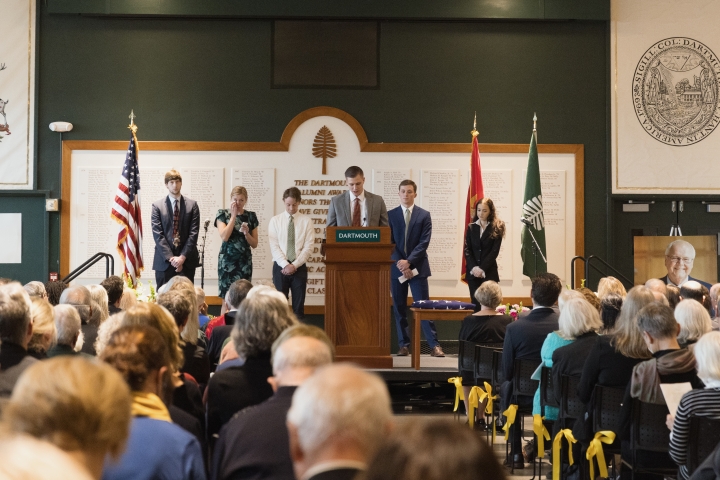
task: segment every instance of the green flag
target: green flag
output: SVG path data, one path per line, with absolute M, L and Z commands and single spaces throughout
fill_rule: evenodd
M 521 255 L 523 262 L 523 274 L 531 278 L 535 277 L 539 273 L 547 273 L 544 212 L 543 208 L 539 164 L 535 130 L 533 132 L 530 145 L 522 215 L 531 225 L 523 225 L 521 236 Z M 539 246 L 541 252 L 533 252 L 533 235 Z

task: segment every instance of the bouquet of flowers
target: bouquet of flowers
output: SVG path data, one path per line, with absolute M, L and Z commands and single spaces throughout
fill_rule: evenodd
M 506 314 L 511 316 L 516 321 L 521 311 L 522 312 L 531 310 L 523 305 L 521 301 L 520 304 L 509 304 L 502 305 L 504 304 L 499 305 L 496 309 L 497 312 L 504 315 Z
M 156 290 L 149 279 L 148 282 L 149 293 L 145 293 L 144 287 L 142 283 L 138 278 L 137 282 L 137 286 L 133 286 L 131 278 L 123 274 L 127 287 L 131 289 L 135 290 L 136 299 L 140 302 L 150 302 L 154 303 L 156 300 Z

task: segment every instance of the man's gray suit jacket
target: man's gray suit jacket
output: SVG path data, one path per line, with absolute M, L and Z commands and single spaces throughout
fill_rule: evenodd
M 346 191 L 332 198 L 329 206 L 326 226 L 352 226 L 352 214 L 350 208 L 350 191 Z M 367 217 L 365 224 L 370 227 L 384 226 L 388 226 L 388 213 L 383 198 L 365 190 L 365 198 Z

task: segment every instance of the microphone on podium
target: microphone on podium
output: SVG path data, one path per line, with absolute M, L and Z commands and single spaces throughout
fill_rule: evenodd
M 204 229 L 207 230 L 210 223 L 210 219 L 206 219 L 204 223 Z
M 521 217 L 520 221 L 527 226 L 532 226 L 532 224 L 527 218 L 523 217 Z

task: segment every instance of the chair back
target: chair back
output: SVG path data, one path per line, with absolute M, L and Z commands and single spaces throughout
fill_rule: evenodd
M 666 425 L 666 417 L 669 412 L 668 407 L 664 404 L 660 405 L 643 402 L 634 398 L 632 407 L 633 415 L 631 433 L 631 444 L 635 449 L 659 452 L 669 452 L 669 431 Z
M 698 416 L 692 415 L 690 419 L 690 424 L 689 437 L 691 440 L 688 444 L 688 449 L 686 463 L 686 467 L 690 476 L 698 467 L 713 451 L 720 442 L 720 419 L 716 418 Z
M 537 390 L 539 382 L 530 378 L 541 362 L 535 360 L 516 359 L 514 363 L 513 384 L 513 396 L 534 396 L 536 390 Z
M 491 383 L 493 378 L 493 352 L 499 348 L 502 348 L 502 344 L 483 344 L 475 346 L 474 361 L 474 375 L 476 384 L 479 385 L 486 381 Z
M 593 432 L 609 430 L 619 435 L 621 426 L 621 405 L 624 399 L 625 389 L 615 387 L 611 387 L 596 385 L 593 394 Z
M 458 363 L 458 370 L 461 374 L 467 372 L 473 372 L 474 368 L 476 351 L 476 343 L 464 340 L 459 340 Z
M 502 350 L 493 350 L 492 365 L 492 387 L 497 391 L 505 380 L 505 378 L 502 369 Z
M 575 376 L 561 375 L 561 389 L 560 412 L 559 416 L 564 420 L 572 420 L 584 417 L 586 409 L 584 404 L 577 396 L 577 388 L 580 381 L 580 376 Z
M 542 407 L 550 406 L 558 408 L 560 407 L 553 394 L 552 367 L 543 366 L 541 370 L 540 391 L 540 403 Z

